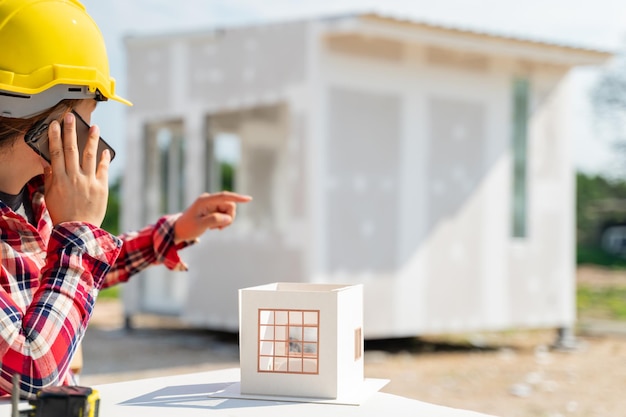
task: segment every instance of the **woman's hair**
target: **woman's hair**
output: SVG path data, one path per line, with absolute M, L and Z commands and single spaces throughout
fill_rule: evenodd
M 18 137 L 27 133 L 30 128 L 37 122 L 48 117 L 52 113 L 60 110 L 63 111 L 69 111 L 75 107 L 80 100 L 72 99 L 66 99 L 61 101 L 53 107 L 37 115 L 27 118 L 14 118 L 0 117 L 0 149 L 4 148 L 13 144 Z

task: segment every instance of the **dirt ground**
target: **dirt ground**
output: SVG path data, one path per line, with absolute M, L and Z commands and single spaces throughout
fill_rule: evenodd
M 366 342 L 365 377 L 390 379 L 382 391 L 455 408 L 462 408 L 502 417 L 561 417 L 626 416 L 626 400 L 623 393 L 626 380 L 626 323 L 582 320 L 576 332 L 574 349 L 555 349 L 556 331 L 552 330 L 518 331 L 445 336 L 428 338 Z M 91 385 L 148 377 L 238 367 L 238 348 L 236 335 L 186 328 L 175 320 L 146 316 L 136 317 L 134 330 L 124 330 L 121 305 L 115 301 L 100 300 L 83 343 L 84 367 L 80 384 Z M 599 285 L 621 283 L 626 285 L 626 274 L 590 268 L 579 268 L 577 281 Z

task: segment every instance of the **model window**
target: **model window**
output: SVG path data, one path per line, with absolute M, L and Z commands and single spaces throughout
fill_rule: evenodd
M 267 372 L 314 374 L 319 374 L 319 310 L 292 310 L 270 309 L 259 309 L 258 321 L 259 325 L 258 340 L 258 372 Z

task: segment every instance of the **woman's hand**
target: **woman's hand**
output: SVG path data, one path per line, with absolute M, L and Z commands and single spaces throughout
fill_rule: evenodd
M 76 133 L 76 119 L 72 113 L 67 113 L 64 118 L 63 135 L 59 123 L 55 121 L 51 123 L 48 131 L 51 165 L 44 167 L 45 187 L 45 198 L 47 207 L 54 225 L 69 221 L 77 221 L 86 222 L 99 227 L 103 221 L 106 211 L 108 195 L 108 172 L 111 156 L 108 150 L 103 153 L 100 162 L 96 165 L 96 155 L 99 138 L 99 131 L 97 126 L 92 126 L 89 131 L 89 137 L 82 155 L 79 155 Z
M 174 226 L 175 236 L 175 243 L 186 241 L 194 240 L 201 236 L 208 229 L 222 229 L 230 225 L 234 220 L 236 213 L 236 203 L 246 203 L 252 200 L 252 197 L 231 192 L 219 192 L 221 193 L 211 194 L 205 193 L 199 196 L 191 206 L 179 217 Z

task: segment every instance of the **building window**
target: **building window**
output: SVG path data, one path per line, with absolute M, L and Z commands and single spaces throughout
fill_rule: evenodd
M 319 374 L 319 310 L 294 310 L 272 309 L 259 309 L 258 316 L 258 372 L 266 372 L 308 374 Z
M 285 182 L 281 167 L 281 157 L 286 151 L 287 112 L 285 105 L 276 105 L 251 108 L 246 110 L 219 113 L 207 115 L 205 130 L 207 142 L 204 158 L 205 167 L 204 180 L 205 189 L 212 193 L 224 190 L 230 190 L 240 193 L 252 192 L 254 196 L 254 204 L 241 206 L 238 223 L 246 224 L 245 228 L 270 231 L 277 228 L 278 213 L 281 208 L 284 195 L 284 188 L 278 188 Z
M 205 156 L 205 164 L 206 168 L 205 177 L 205 188 L 211 192 L 228 191 L 237 191 L 236 182 L 236 176 L 238 172 L 241 158 L 241 138 L 236 134 L 220 132 L 211 138 L 207 147 L 207 152 Z
M 515 78 L 513 85 L 513 113 L 512 128 L 513 132 L 512 145 L 513 178 L 512 191 L 512 236 L 516 238 L 523 238 L 527 236 L 527 138 L 529 111 L 529 95 L 530 87 L 528 78 Z
M 170 122 L 172 123 L 152 124 L 146 125 L 146 135 L 144 139 L 144 187 L 145 191 L 144 208 L 144 216 L 148 221 L 152 221 L 166 213 L 181 211 L 185 206 L 185 184 L 187 183 L 185 175 L 185 141 L 182 134 L 183 126 L 181 122 Z

